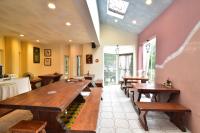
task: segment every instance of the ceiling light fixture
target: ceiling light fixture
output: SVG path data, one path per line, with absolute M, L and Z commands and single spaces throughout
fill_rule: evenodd
M 137 22 L 138 21 L 134 20 L 133 19 L 132 24 L 137 24 Z
M 37 40 L 35 41 L 39 43 L 40 41 L 41 40 Z
M 22 34 L 18 35 L 21 37 L 24 37 L 24 35 Z
M 119 21 L 116 19 L 113 21 L 117 23 Z
M 69 42 L 72 42 L 72 40 L 69 40 Z
M 56 7 L 54 3 L 50 2 L 48 4 L 49 9 L 50 9 L 54 10 Z
M 67 26 L 71 26 L 71 23 L 70 22 L 66 22 L 65 25 Z
M 146 4 L 149 5 L 153 4 L 152 3 L 152 0 L 146 0 Z

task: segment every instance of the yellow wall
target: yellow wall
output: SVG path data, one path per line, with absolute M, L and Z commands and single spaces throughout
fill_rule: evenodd
M 69 69 L 70 69 L 69 74 L 70 77 L 74 77 L 77 76 L 77 68 L 76 70 L 77 66 L 77 61 L 76 63 L 77 56 L 81 56 L 82 58 L 82 53 L 83 49 L 82 45 L 78 44 L 71 44 L 69 47 L 69 59 L 70 61 L 69 66 L 70 64 Z M 83 74 L 83 71 L 81 71 L 81 74 Z
M 5 41 L 4 37 L 0 37 L 0 64 L 4 65 L 3 66 L 3 70 L 4 72 L 5 58 Z
M 16 76 L 19 76 L 20 74 L 20 59 L 21 45 L 20 40 L 17 39 L 12 37 L 5 37 L 5 73 L 12 74 L 16 74 Z
M 64 71 L 64 55 L 68 54 L 68 46 L 67 49 L 64 45 L 54 44 L 48 44 L 48 45 L 33 43 L 22 41 L 16 38 L 10 37 L 0 37 L 0 53 L 2 50 L 3 54 L 3 57 L 0 57 L 1 58 L 3 59 L 3 65 L 5 70 L 4 73 L 9 74 L 16 74 L 17 76 L 21 76 L 26 72 L 30 72 L 34 74 L 36 76 L 44 74 L 48 74 L 56 72 L 61 73 L 65 72 Z M 51 58 L 52 62 L 51 66 L 44 66 L 44 49 L 50 49 L 52 50 L 52 54 Z M 33 63 L 33 47 L 39 47 L 40 49 L 40 63 Z

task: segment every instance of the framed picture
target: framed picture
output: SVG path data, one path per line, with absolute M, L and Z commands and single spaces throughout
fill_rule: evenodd
M 44 58 L 44 66 L 51 66 L 51 58 Z
M 44 56 L 46 57 L 50 57 L 51 55 L 51 49 L 44 49 Z
M 40 63 L 40 48 L 36 47 L 33 47 L 33 63 Z
M 93 59 L 92 54 L 87 54 L 86 57 L 86 64 L 92 64 L 93 63 Z

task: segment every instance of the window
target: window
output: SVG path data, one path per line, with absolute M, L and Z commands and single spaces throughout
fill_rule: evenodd
M 81 56 L 77 56 L 77 76 L 81 76 Z
M 107 0 L 107 14 L 118 18 L 123 19 L 128 7 L 129 3 L 129 2 L 122 0 Z
M 65 68 L 64 66 L 64 72 L 65 78 L 69 78 L 69 56 L 64 56 L 64 64 Z

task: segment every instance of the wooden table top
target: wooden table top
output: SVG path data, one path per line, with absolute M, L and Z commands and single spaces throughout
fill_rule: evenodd
M 134 77 L 130 76 L 124 76 L 123 79 L 126 80 L 147 80 L 148 82 L 149 78 L 145 77 L 133 76 Z
M 35 77 L 29 81 L 32 83 L 36 83 L 42 81 L 42 79 L 37 77 Z
M 0 101 L 0 108 L 22 109 L 35 110 L 44 110 L 55 111 L 55 112 L 59 111 L 64 111 L 64 110 L 78 95 L 91 81 L 87 80 L 75 82 L 67 82 L 64 80 L 62 80 L 42 87 L 26 93 L 10 98 L 6 99 L 7 100 Z
M 146 83 L 133 83 L 133 87 L 135 90 L 136 88 L 138 92 L 146 92 L 150 93 L 153 92 L 151 93 L 156 92 L 167 92 L 176 93 L 180 93 L 180 90 L 172 87 L 173 88 L 170 88 L 166 87 L 161 84 L 155 83 L 156 84 Z
M 45 74 L 47 75 L 43 75 L 37 76 L 40 78 L 52 78 L 62 76 L 62 74 Z

